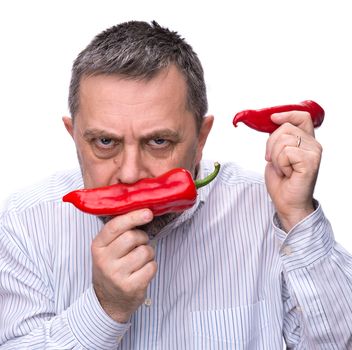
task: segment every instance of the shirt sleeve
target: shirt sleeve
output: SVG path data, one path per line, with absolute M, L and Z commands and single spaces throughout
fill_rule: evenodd
M 0 346 L 2 350 L 17 349 L 116 349 L 123 336 L 131 324 L 120 324 L 109 318 L 100 305 L 96 297 L 93 287 L 88 288 L 70 307 L 60 314 L 55 314 L 55 305 L 49 283 L 43 275 L 35 262 L 35 258 L 26 249 L 26 243 L 18 241 L 15 233 L 10 233 L 0 221 Z
M 287 234 L 281 230 L 277 218 L 273 218 L 276 236 L 280 243 L 280 254 L 283 266 L 283 297 L 285 310 L 284 333 L 287 345 L 297 348 L 311 348 L 346 349 L 352 347 L 352 256 L 345 251 L 339 244 L 335 242 L 331 226 L 323 214 L 322 207 L 318 204 L 317 210 L 298 224 Z

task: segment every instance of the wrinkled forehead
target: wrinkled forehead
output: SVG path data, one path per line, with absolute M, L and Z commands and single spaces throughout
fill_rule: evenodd
M 187 109 L 186 84 L 183 75 L 176 69 L 169 69 L 161 72 L 152 79 L 148 80 L 137 80 L 127 79 L 118 75 L 100 75 L 85 77 L 82 81 L 80 95 L 80 107 L 78 112 L 76 118 L 85 124 L 90 128 L 101 129 L 120 129 L 127 126 L 143 129 L 152 129 L 156 128 L 169 129 L 183 127 L 190 127 L 195 121 L 193 114 Z

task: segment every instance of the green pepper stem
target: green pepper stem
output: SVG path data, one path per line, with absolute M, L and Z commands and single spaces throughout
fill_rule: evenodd
M 199 179 L 195 180 L 195 185 L 197 189 L 198 189 L 208 184 L 216 177 L 219 172 L 220 168 L 220 164 L 217 162 L 215 162 L 214 165 L 215 168 L 213 172 L 203 179 Z

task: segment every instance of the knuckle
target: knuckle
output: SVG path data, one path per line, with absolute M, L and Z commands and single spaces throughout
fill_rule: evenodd
M 278 153 L 282 148 L 282 150 L 286 150 L 286 147 L 292 144 L 291 140 L 292 136 L 288 133 L 282 133 L 282 134 L 278 136 L 277 145 L 276 149 L 277 149 Z
M 100 276 L 99 279 L 114 281 L 115 279 L 116 271 L 114 271 L 111 265 L 111 264 L 106 263 L 106 259 L 99 259 L 93 261 L 93 275 L 96 274 L 96 276 Z
M 320 157 L 316 157 L 315 155 L 311 155 L 310 157 L 307 157 L 306 164 L 306 170 L 307 174 L 308 174 L 312 175 L 316 173 L 317 169 L 319 168 L 320 162 Z
M 307 111 L 301 111 L 302 119 L 309 120 L 311 120 L 311 114 Z
M 126 244 L 131 247 L 146 243 L 148 241 L 148 237 L 145 232 L 144 232 L 140 230 L 129 230 L 124 233 L 124 238 L 125 244 Z
M 105 257 L 104 250 L 100 249 L 93 244 L 91 246 L 91 252 L 93 261 L 95 266 L 99 267 L 103 267 L 105 264 Z
M 142 230 L 138 229 L 134 230 L 134 231 L 136 235 L 137 234 L 140 241 L 144 243 L 147 243 L 149 240 L 149 238 L 146 232 Z
M 153 259 L 155 255 L 155 251 L 154 250 L 151 246 L 147 245 L 142 245 L 138 247 L 137 252 L 144 260 L 148 260 Z
M 147 270 L 146 274 L 149 275 L 149 280 L 154 277 L 157 271 L 157 263 L 153 260 L 154 261 L 150 261 L 146 266 L 146 270 Z
M 138 288 L 142 290 L 144 290 L 148 288 L 149 284 L 155 275 L 157 271 L 157 265 L 155 261 L 150 261 L 149 263 L 144 266 L 144 278 L 138 282 L 135 287 L 136 289 Z
M 317 146 L 319 154 L 322 154 L 323 152 L 323 146 L 319 143 L 317 143 Z
M 293 125 L 289 122 L 287 121 L 283 123 L 279 129 L 281 129 L 281 136 L 286 133 L 286 134 L 289 133 L 289 132 Z
M 116 231 L 119 225 L 119 219 L 120 218 L 116 217 L 106 223 L 105 224 L 101 231 L 108 235 L 113 235 Z
M 105 224 L 104 229 L 106 229 L 108 232 L 113 233 L 116 231 L 123 232 L 131 229 L 137 226 L 138 222 L 136 212 L 130 212 L 123 215 L 117 216 Z
M 102 258 L 97 258 L 93 260 L 93 266 L 94 270 L 99 271 L 99 273 L 103 275 L 107 275 L 108 273 L 107 267 L 104 259 Z
M 124 243 L 129 246 L 131 246 L 135 244 L 136 242 L 136 234 L 133 230 L 129 230 L 125 232 L 124 231 L 123 237 Z
M 150 268 L 154 275 L 155 272 L 156 274 L 157 268 L 157 262 L 154 260 L 149 263 L 150 264 Z

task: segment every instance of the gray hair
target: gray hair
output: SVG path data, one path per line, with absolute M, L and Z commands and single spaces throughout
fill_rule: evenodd
M 161 26 L 154 21 L 150 23 L 138 21 L 129 21 L 109 28 L 97 35 L 85 49 L 81 52 L 73 63 L 68 102 L 71 115 L 73 120 L 79 109 L 79 88 L 82 77 L 104 74 L 117 74 L 123 76 L 127 79 L 151 79 L 162 69 L 174 64 L 184 76 L 187 86 L 187 109 L 194 114 L 198 131 L 208 107 L 203 68 L 197 55 L 189 44 L 175 32 Z

